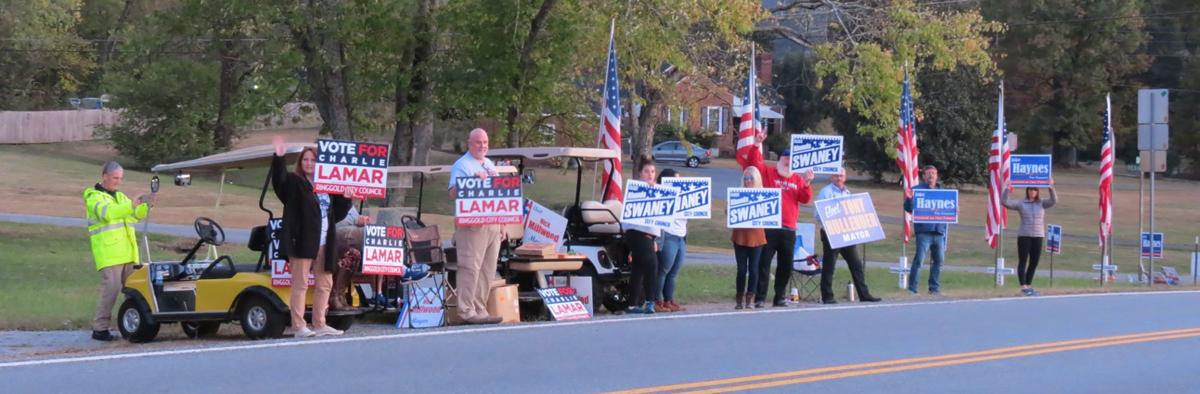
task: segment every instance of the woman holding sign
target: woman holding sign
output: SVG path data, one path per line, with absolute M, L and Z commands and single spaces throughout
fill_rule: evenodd
M 734 247 L 737 270 L 735 281 L 736 296 L 735 301 L 735 309 L 750 308 L 754 299 L 759 280 L 759 264 L 763 247 L 767 244 L 764 230 L 760 228 L 740 228 L 732 230 L 732 240 Z M 756 167 L 750 166 L 743 171 L 743 187 L 756 188 L 762 188 L 762 179 L 761 175 Z M 761 309 L 764 304 L 761 299 L 752 306 Z
M 336 235 L 334 223 L 341 221 L 347 214 L 351 205 L 351 199 L 360 199 L 352 189 L 346 189 L 345 196 L 315 193 L 312 181 L 315 170 L 317 151 L 311 147 L 304 148 L 293 172 L 287 172 L 285 162 L 286 146 L 280 136 L 273 138 L 274 154 L 271 166 L 271 182 L 276 195 L 283 204 L 283 226 L 280 233 L 281 249 L 286 256 L 291 274 L 291 288 L 289 304 L 292 326 L 296 337 L 340 335 L 344 332 L 325 325 L 325 317 L 328 307 L 336 261 L 333 255 L 336 248 Z M 308 328 L 304 319 L 308 283 L 307 278 L 310 268 L 314 276 L 316 288 L 313 296 L 312 329 Z
M 631 306 L 627 308 L 626 313 L 655 313 L 654 294 L 657 289 L 657 273 L 658 261 L 656 240 L 661 234 L 660 228 L 632 223 L 622 223 L 625 230 L 624 237 L 630 252 L 633 269 L 630 282 L 631 300 Z M 643 155 L 635 172 L 637 179 L 652 186 L 657 185 L 656 178 L 656 167 L 651 157 Z
M 1023 295 L 1034 296 L 1041 295 L 1031 285 L 1044 243 L 1045 235 L 1045 210 L 1055 205 L 1057 196 L 1053 186 L 1054 182 L 1051 177 L 1049 184 L 1049 200 L 1040 200 L 1039 189 L 1035 187 L 1026 187 L 1024 200 L 1008 199 L 1008 185 L 1002 189 L 1002 200 L 1005 207 L 1019 212 L 1021 219 L 1021 224 L 1018 231 L 1018 249 L 1019 263 L 1017 272 Z

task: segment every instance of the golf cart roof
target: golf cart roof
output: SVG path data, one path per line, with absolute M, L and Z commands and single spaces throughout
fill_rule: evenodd
M 259 145 L 174 163 L 158 164 L 151 168 L 151 172 L 163 172 L 188 170 L 197 171 L 220 171 L 248 167 L 268 165 L 274 153 L 274 147 L 270 145 Z M 288 143 L 285 156 L 289 159 L 298 154 L 306 147 L 316 147 L 316 143 Z
M 493 149 L 488 151 L 487 156 L 491 158 L 520 158 L 536 160 L 543 160 L 561 157 L 574 158 L 578 158 L 585 161 L 591 161 L 613 159 L 619 158 L 619 154 L 613 150 L 594 148 L 560 147 L 531 147 L 527 148 L 507 148 Z

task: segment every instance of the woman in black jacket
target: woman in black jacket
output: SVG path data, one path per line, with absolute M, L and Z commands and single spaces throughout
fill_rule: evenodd
M 293 172 L 287 172 L 285 160 L 286 146 L 279 136 L 273 140 L 275 152 L 271 167 L 271 181 L 276 195 L 284 205 L 282 226 L 280 234 L 281 250 L 287 258 L 292 277 L 290 297 L 291 321 L 296 337 L 340 335 L 344 332 L 325 325 L 325 316 L 329 303 L 335 260 L 333 254 L 337 250 L 336 241 L 335 223 L 342 220 L 350 209 L 352 199 L 359 199 L 358 195 L 351 189 L 346 189 L 345 196 L 315 193 L 312 182 L 316 159 L 316 150 L 307 146 L 302 152 Z M 312 329 L 308 328 L 304 319 L 306 291 L 308 287 L 307 275 L 311 269 L 315 279 L 315 288 L 313 296 Z

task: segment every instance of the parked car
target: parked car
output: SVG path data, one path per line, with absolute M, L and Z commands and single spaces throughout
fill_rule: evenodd
M 697 167 L 702 164 L 707 164 L 711 162 L 712 158 L 712 151 L 694 144 L 690 156 L 686 147 L 679 141 L 667 141 L 655 145 L 652 150 L 652 157 L 657 162 L 679 162 L 683 163 L 688 167 Z

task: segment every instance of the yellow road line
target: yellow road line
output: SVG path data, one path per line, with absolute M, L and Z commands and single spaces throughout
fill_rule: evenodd
M 1041 343 L 1000 348 L 981 351 L 932 356 L 917 357 L 801 370 L 704 381 L 644 388 L 617 392 L 633 394 L 664 392 L 729 385 L 741 383 L 759 382 L 834 372 L 843 372 L 838 374 L 816 376 L 817 381 L 862 375 L 844 375 L 858 372 L 844 372 L 875 368 L 870 371 L 909 367 L 893 367 L 899 365 L 919 363 L 947 363 L 954 366 L 953 361 L 961 359 L 982 359 L 974 362 L 1011 357 L 1008 353 L 1050 352 L 1072 350 L 1079 346 L 1097 347 L 1124 344 L 1111 341 L 1147 340 L 1168 339 L 1179 337 L 1200 336 L 1200 328 L 1183 329 L 1104 337 Z M 736 386 L 738 390 L 751 389 L 755 387 Z M 782 383 L 762 387 L 770 387 L 795 383 Z M 897 369 L 899 370 L 918 369 L 918 368 Z M 874 373 L 884 373 L 892 371 L 882 371 Z M 921 368 L 930 368 L 936 365 Z M 770 384 L 774 382 L 757 384 Z

